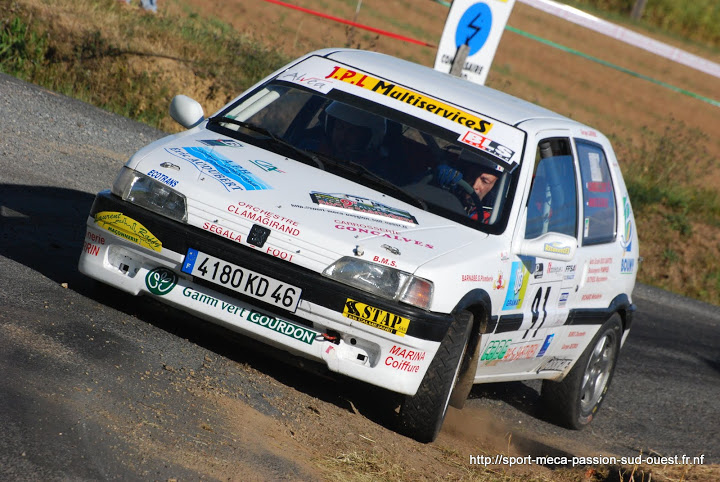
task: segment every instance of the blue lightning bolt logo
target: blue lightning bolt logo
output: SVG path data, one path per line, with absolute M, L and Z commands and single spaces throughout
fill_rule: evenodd
M 492 12 L 489 6 L 484 3 L 476 3 L 466 10 L 462 16 L 458 24 L 455 36 L 456 47 L 466 44 L 469 48 L 468 55 L 472 55 L 478 52 L 486 42 L 489 36 L 491 30 L 493 18 Z
M 482 13 L 478 13 L 475 17 L 468 25 L 469 29 L 474 29 L 475 31 L 472 35 L 468 36 L 465 43 L 469 45 L 474 37 L 482 30 L 482 24 L 479 25 L 475 25 L 475 23 L 482 15 Z

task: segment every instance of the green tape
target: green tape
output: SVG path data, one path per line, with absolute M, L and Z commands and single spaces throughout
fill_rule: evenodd
M 593 61 L 620 71 L 633 76 L 646 80 L 674 91 L 697 99 L 708 103 L 715 106 L 720 107 L 720 102 L 714 100 L 689 91 L 655 79 L 650 77 L 611 63 L 583 53 L 548 40 L 523 31 L 510 26 L 506 25 L 505 29 L 563 51 L 577 55 L 589 60 Z

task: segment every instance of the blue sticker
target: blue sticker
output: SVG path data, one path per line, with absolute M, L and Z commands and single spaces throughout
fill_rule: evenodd
M 186 273 L 191 274 L 194 268 L 195 263 L 198 255 L 198 251 L 194 249 L 189 248 L 182 267 L 182 271 Z
M 635 261 L 634 258 L 623 258 L 625 259 L 621 259 L 621 274 L 632 274 L 634 270 L 634 265 Z
M 240 190 L 261 190 L 272 189 L 272 187 L 257 177 L 249 171 L 230 160 L 215 150 L 202 147 L 187 147 L 183 148 L 166 148 L 166 151 L 193 164 L 198 170 L 220 182 L 227 191 Z
M 537 357 L 541 357 L 544 355 L 548 348 L 554 336 L 554 334 L 550 334 L 552 335 L 547 335 L 543 345 L 537 355 Z
M 524 266 L 523 262 L 513 262 L 505 300 L 502 310 L 508 310 L 521 309 L 528 282 L 529 272 Z
M 466 44 L 470 47 L 468 55 L 471 56 L 478 52 L 485 44 L 489 36 L 492 25 L 492 12 L 489 6 L 484 3 L 477 3 L 466 10 L 458 24 L 455 36 L 456 47 Z

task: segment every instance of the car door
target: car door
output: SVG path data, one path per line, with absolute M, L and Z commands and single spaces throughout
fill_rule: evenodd
M 575 253 L 578 233 L 578 203 L 576 165 L 570 131 L 539 132 L 536 137 L 535 157 L 529 192 L 523 201 L 524 207 L 520 215 L 524 222 L 520 223 L 513 244 L 518 245 L 526 241 L 532 241 L 542 247 L 534 256 L 513 255 L 506 296 L 500 310 L 495 331 L 481 352 L 478 375 L 509 378 L 534 371 L 545 361 L 548 354 L 555 350 L 558 329 L 563 326 L 568 317 L 569 307 L 567 303 L 576 282 L 573 275 L 576 264 L 573 257 L 567 256 L 561 261 L 550 253 L 560 250 Z M 542 244 L 544 240 L 555 235 L 561 235 L 551 239 L 562 239 L 567 246 L 553 242 Z

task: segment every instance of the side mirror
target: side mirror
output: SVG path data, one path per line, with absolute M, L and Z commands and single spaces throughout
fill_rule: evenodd
M 196 100 L 184 95 L 177 95 L 172 99 L 169 110 L 170 116 L 177 122 L 184 127 L 188 129 L 194 127 L 204 120 L 204 112 L 202 107 Z
M 533 239 L 521 241 L 516 254 L 523 256 L 546 258 L 552 260 L 568 262 L 573 259 L 577 248 L 577 238 L 559 233 L 550 232 Z

